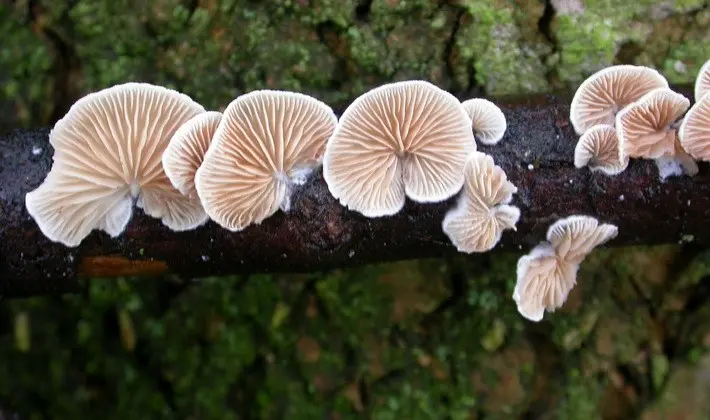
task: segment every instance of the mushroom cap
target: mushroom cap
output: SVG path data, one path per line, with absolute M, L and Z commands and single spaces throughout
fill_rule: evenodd
M 547 239 L 556 253 L 557 257 L 566 262 L 574 264 L 580 264 L 589 253 L 596 247 L 603 244 L 616 237 L 618 233 L 618 228 L 610 224 L 599 224 L 598 220 L 590 216 L 578 215 L 575 215 L 559 220 L 550 226 L 547 233 Z
M 380 86 L 358 97 L 343 113 L 335 130 L 327 144 L 323 164 L 323 175 L 331 193 L 343 205 L 368 217 L 379 217 L 395 214 L 403 207 L 406 197 L 418 202 L 439 202 L 451 197 L 461 189 L 466 158 L 476 147 L 470 120 L 457 98 L 427 81 L 403 81 Z
M 207 219 L 198 200 L 184 196 L 172 186 L 162 167 L 161 157 L 173 134 L 185 121 L 205 111 L 203 107 L 188 96 L 166 88 L 145 83 L 125 83 L 86 95 L 75 103 L 64 117 L 57 122 L 50 133 L 50 142 L 54 149 L 53 166 L 43 183 L 36 189 L 26 195 L 26 208 L 44 234 L 51 240 L 71 247 L 76 246 L 94 229 L 103 230 L 114 238 L 123 231 L 131 217 L 133 201 L 148 215 L 162 220 L 163 224 L 173 230 L 188 230 L 203 224 Z
M 667 88 L 659 88 L 648 92 L 637 101 L 620 111 L 616 117 L 616 128 L 622 156 L 636 158 L 655 159 L 665 155 L 672 157 L 675 153 L 676 130 L 671 126 L 680 119 L 689 107 L 690 102 L 686 97 Z
M 608 175 L 616 175 L 624 171 L 627 167 L 629 162 L 629 158 L 621 154 L 616 130 L 613 126 L 607 125 L 596 125 L 587 130 L 580 138 L 575 148 L 574 163 L 576 168 L 582 168 L 587 165 L 593 171 L 600 171 Z
M 320 164 L 326 141 L 332 133 L 337 122 L 337 118 L 330 107 L 313 97 L 300 93 L 272 90 L 260 90 L 241 95 L 230 103 L 224 111 L 209 148 L 196 175 L 195 183 L 198 194 L 209 217 L 223 227 L 231 231 L 240 231 L 252 224 L 258 224 L 281 208 L 288 210 L 292 185 L 304 183 L 308 174 Z
M 472 125 L 475 139 L 486 145 L 493 145 L 498 143 L 503 137 L 507 128 L 505 116 L 501 109 L 492 102 L 488 100 L 480 98 L 474 98 L 462 102 L 462 106 L 472 121 Z
M 616 113 L 648 92 L 657 88 L 668 88 L 668 82 L 657 70 L 643 66 L 627 65 L 617 65 L 602 69 L 588 77 L 578 88 L 571 103 L 570 112 L 570 120 L 577 134 L 581 135 L 588 129 L 598 124 L 614 125 Z
M 694 89 L 694 97 L 696 102 L 700 101 L 703 96 L 708 92 L 710 92 L 710 60 L 707 60 L 701 68 L 696 78 Z
M 464 190 L 459 199 L 456 207 L 447 213 L 442 224 L 443 230 L 460 252 L 470 253 L 477 252 L 485 252 L 491 249 L 499 242 L 504 230 L 509 229 L 515 230 L 515 226 L 520 218 L 520 210 L 516 207 L 508 205 L 517 189 L 513 184 L 508 181 L 506 175 L 502 169 L 494 164 L 492 157 L 484 153 L 476 151 L 471 153 L 466 161 Z
M 196 172 L 202 163 L 222 116 L 221 112 L 209 111 L 194 116 L 179 128 L 172 137 L 168 146 L 162 156 L 163 167 L 173 186 L 184 195 L 199 199 L 194 182 Z
M 678 134 L 682 148 L 695 159 L 706 161 L 710 161 L 710 93 L 706 93 L 700 100 L 693 105 L 686 115 L 679 129 Z
M 576 277 L 578 269 L 578 265 L 559 259 L 550 243 L 542 243 L 536 247 L 527 255 L 520 258 L 517 265 L 517 277 L 513 297 L 519 313 L 527 319 L 536 322 L 542 321 L 545 310 L 553 312 L 564 304 L 569 293 L 576 284 Z

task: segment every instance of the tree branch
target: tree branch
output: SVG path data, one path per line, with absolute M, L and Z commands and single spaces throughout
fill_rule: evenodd
M 457 253 L 440 228 L 445 213 L 454 203 L 455 197 L 443 203 L 423 205 L 408 202 L 402 212 L 392 217 L 368 219 L 345 209 L 331 196 L 319 172 L 295 194 L 289 214 L 278 213 L 262 223 L 233 234 L 211 222 L 193 231 L 178 233 L 169 231 L 159 220 L 148 217 L 137 210 L 123 235 L 114 239 L 95 231 L 76 248 L 69 248 L 46 239 L 25 209 L 24 196 L 41 183 L 51 166 L 53 152 L 48 143 L 48 129 L 11 132 L 0 139 L 0 294 L 15 296 L 79 290 L 79 279 L 90 277 L 142 276 L 170 273 L 193 277 L 278 271 L 285 272 L 311 271 L 393 260 L 444 256 Z M 573 214 L 589 214 L 619 227 L 619 235 L 609 246 L 674 243 L 684 240 L 706 243 L 710 240 L 710 176 L 706 165 L 700 164 L 700 173 L 694 177 L 675 177 L 660 183 L 655 163 L 633 159 L 626 171 L 614 177 L 574 168 L 573 153 L 577 138 L 568 119 L 569 97 L 546 95 L 517 100 L 498 101 L 507 118 L 508 128 L 504 139 L 496 146 L 478 146 L 480 150 L 493 156 L 519 190 L 513 201 L 522 211 L 516 232 L 506 231 L 497 249 L 506 250 L 528 249 L 543 240 L 548 226 L 559 218 Z M 681 87 L 675 89 L 692 99 L 692 88 Z

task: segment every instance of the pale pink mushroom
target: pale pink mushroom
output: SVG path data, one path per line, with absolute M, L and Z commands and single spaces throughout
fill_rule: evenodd
M 464 167 L 466 158 L 476 147 L 469 118 L 459 102 L 454 96 L 430 83 L 423 81 L 405 81 L 380 86 L 357 98 L 345 111 L 327 145 L 323 165 L 323 175 L 331 193 L 343 205 L 368 217 L 380 217 L 397 213 L 405 204 L 405 196 L 417 202 L 439 202 L 451 197 L 461 189 L 464 181 Z
M 545 311 L 553 312 L 564 304 L 569 293 L 576 284 L 576 276 L 579 265 L 595 248 L 616 237 L 618 233 L 617 227 L 609 224 L 599 224 L 597 220 L 588 216 L 570 216 L 558 221 L 549 227 L 547 234 L 547 240 L 536 247 L 527 255 L 520 258 L 517 267 L 517 280 L 513 295 L 519 312 L 526 318 L 533 321 L 541 321 Z
M 574 163 L 576 168 L 582 168 L 587 166 L 593 171 L 599 171 L 607 175 L 616 175 L 622 172 L 627 168 L 629 161 L 627 156 L 621 156 L 618 138 L 614 127 L 609 125 L 596 125 L 587 130 L 580 138 L 575 148 Z
M 164 169 L 173 186 L 183 194 L 193 198 L 198 198 L 194 181 L 196 173 L 202 163 L 222 116 L 221 112 L 209 111 L 197 115 L 181 126 L 173 136 L 162 157 L 162 161 Z
M 57 122 L 50 133 L 50 142 L 54 149 L 53 166 L 43 183 L 26 196 L 26 208 L 44 234 L 51 240 L 71 247 L 76 246 L 94 229 L 103 230 L 114 238 L 122 232 L 131 218 L 134 203 L 148 215 L 162 220 L 163 224 L 175 231 L 192 229 L 204 223 L 207 219 L 198 199 L 186 197 L 173 187 L 163 169 L 161 157 L 172 136 L 181 125 L 194 116 L 204 112 L 204 108 L 186 95 L 158 86 L 142 83 L 129 83 L 115 86 L 87 95 L 76 102 L 62 119 Z
M 629 104 L 637 100 L 650 91 L 657 88 L 668 88 L 668 82 L 657 70 L 647 67 L 631 65 L 617 65 L 602 69 L 587 78 L 578 88 L 573 98 L 570 109 L 570 120 L 577 134 L 580 135 L 595 125 L 615 125 L 615 115 Z
M 206 212 L 212 220 L 230 231 L 239 231 L 253 224 L 259 224 L 278 210 L 288 211 L 294 186 L 305 184 L 308 176 L 321 162 L 325 144 L 335 128 L 337 118 L 329 106 L 310 96 L 298 93 L 269 90 L 261 90 L 242 95 L 230 103 L 225 110 L 195 179 L 196 189 Z
M 520 210 L 516 207 L 509 205 L 517 189 L 508 179 L 501 167 L 495 165 L 491 156 L 476 151 L 471 154 L 466 162 L 464 189 L 455 207 L 447 213 L 442 224 L 443 230 L 460 252 L 468 253 L 489 251 L 499 242 L 504 230 L 510 229 L 515 230 L 515 226 L 520 218 Z
M 472 124 L 475 140 L 487 145 L 493 145 L 498 143 L 503 137 L 507 128 L 505 116 L 500 108 L 490 101 L 480 98 L 474 98 L 462 102 L 462 106 L 472 120 Z
M 693 105 L 686 115 L 679 129 L 679 137 L 682 148 L 694 158 L 703 161 L 710 161 L 710 94 L 705 94 L 700 100 Z
M 694 89 L 694 93 L 695 101 L 698 102 L 701 100 L 706 93 L 710 92 L 710 60 L 707 60 L 701 68 L 696 78 Z

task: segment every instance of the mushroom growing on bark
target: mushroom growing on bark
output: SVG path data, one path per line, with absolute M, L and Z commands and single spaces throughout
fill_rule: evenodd
M 174 188 L 163 169 L 161 157 L 172 136 L 184 122 L 205 111 L 203 107 L 184 94 L 158 86 L 142 83 L 128 83 L 111 87 L 85 96 L 77 101 L 63 118 L 58 121 L 50 132 L 50 142 L 54 149 L 52 168 L 42 184 L 36 189 L 26 195 L 26 208 L 47 238 L 71 247 L 76 246 L 94 229 L 103 230 L 114 238 L 123 231 L 131 218 L 134 203 L 148 215 L 162 220 L 163 224 L 175 231 L 192 229 L 204 223 L 207 219 L 198 199 L 185 196 Z
M 343 205 L 368 217 L 379 217 L 395 214 L 404 206 L 406 196 L 417 202 L 440 202 L 456 194 L 463 187 L 465 158 L 476 148 L 471 121 L 458 100 L 454 96 L 430 83 L 423 81 L 403 81 L 380 86 L 358 97 L 343 113 L 333 134 L 327 144 L 323 164 L 323 175 L 331 193 Z
M 516 207 L 509 205 L 517 189 L 507 178 L 501 167 L 495 165 L 492 156 L 476 151 L 471 154 L 467 160 L 465 168 L 465 179 L 464 188 L 456 206 L 447 213 L 442 224 L 443 230 L 459 251 L 468 253 L 489 251 L 498 243 L 504 230 L 509 229 L 515 230 L 515 226 L 520 216 L 520 210 Z
M 580 138 L 575 148 L 574 163 L 577 169 L 587 166 L 593 171 L 600 171 L 608 175 L 616 175 L 622 172 L 627 168 L 629 161 L 628 157 L 621 154 L 616 130 L 613 126 L 607 125 L 596 125 L 587 130 Z
M 710 59 L 704 63 L 697 76 L 696 81 L 694 87 L 694 93 L 695 101 L 698 102 L 701 100 L 706 93 L 710 92 Z
M 662 180 L 671 175 L 678 175 L 684 172 L 689 175 L 694 175 L 698 170 L 697 164 L 680 146 L 677 134 L 680 121 L 690 104 L 686 97 L 667 88 L 659 88 L 651 91 L 618 113 L 616 119 L 616 126 L 622 157 L 654 159 L 659 168 L 660 175 Z
M 500 108 L 493 103 L 485 99 L 479 98 L 474 98 L 462 102 L 462 106 L 467 113 L 472 122 L 475 140 L 487 145 L 493 145 L 498 143 L 503 137 L 507 128 L 505 116 Z
M 579 86 L 572 100 L 570 108 L 570 120 L 577 134 L 581 135 L 587 130 L 596 125 L 614 125 L 616 114 L 629 104 L 635 101 L 648 92 L 657 88 L 668 88 L 668 82 L 657 70 L 647 67 L 631 65 L 617 65 L 602 69 L 590 76 Z
M 601 224 L 593 217 L 575 215 L 559 220 L 548 228 L 547 241 L 537 246 L 527 255 L 520 258 L 517 267 L 517 279 L 513 297 L 522 316 L 536 322 L 542 320 L 545 310 L 553 312 L 564 304 L 569 293 L 576 284 L 576 275 L 580 264 L 595 248 L 616 237 L 618 233 L 617 227 L 610 224 Z
M 706 93 L 700 100 L 693 105 L 686 115 L 679 129 L 678 135 L 683 149 L 695 159 L 705 161 L 710 161 L 710 93 Z
M 162 157 L 163 167 L 173 186 L 183 194 L 193 198 L 198 198 L 194 180 L 197 171 L 202 163 L 222 116 L 221 112 L 209 111 L 197 115 L 181 126 L 173 136 Z
M 252 224 L 259 224 L 278 210 L 289 211 L 293 188 L 306 182 L 308 176 L 321 162 L 324 147 L 336 124 L 337 118 L 330 107 L 315 98 L 299 93 L 270 90 L 262 90 L 248 93 L 233 100 L 224 111 L 209 148 L 195 178 L 196 190 L 209 217 L 223 227 L 231 231 L 240 231 Z

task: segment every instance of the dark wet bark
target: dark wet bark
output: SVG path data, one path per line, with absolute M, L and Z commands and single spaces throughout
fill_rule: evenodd
M 107 276 L 174 274 L 196 277 L 238 273 L 311 271 L 375 262 L 449 255 L 456 252 L 441 229 L 442 218 L 455 199 L 437 204 L 422 205 L 408 202 L 402 212 L 392 217 L 368 219 L 345 209 L 330 195 L 320 172 L 296 193 L 290 214 L 278 213 L 261 224 L 233 234 L 211 222 L 191 232 L 172 233 L 158 221 L 137 211 L 124 234 L 113 240 L 103 233 L 93 232 L 78 248 L 69 248 L 46 239 L 25 210 L 23 196 L 41 183 L 51 166 L 52 151 L 47 141 L 48 129 L 12 132 L 0 138 L 0 295 L 26 295 L 77 290 L 81 278 Z M 710 175 L 707 165 L 701 164 L 699 174 L 694 177 L 675 177 L 660 183 L 656 165 L 650 161 L 632 161 L 625 172 L 614 177 L 573 168 L 573 152 L 577 138 L 568 120 L 568 96 L 538 96 L 519 100 L 499 100 L 508 120 L 507 135 L 498 145 L 478 148 L 493 156 L 519 190 L 513 202 L 522 210 L 517 232 L 507 231 L 497 249 L 506 250 L 528 249 L 543 240 L 548 226 L 559 218 L 574 214 L 592 215 L 619 227 L 619 234 L 610 246 L 673 243 L 691 239 L 697 243 L 710 243 Z M 691 89 L 682 88 L 680 92 L 691 98 Z

